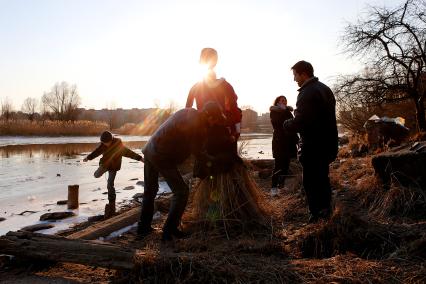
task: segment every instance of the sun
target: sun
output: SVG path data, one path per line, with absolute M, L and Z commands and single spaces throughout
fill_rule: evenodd
M 201 81 L 207 78 L 207 77 L 211 71 L 211 70 L 208 65 L 209 64 L 199 64 L 198 68 L 197 69 L 197 77 L 199 81 Z

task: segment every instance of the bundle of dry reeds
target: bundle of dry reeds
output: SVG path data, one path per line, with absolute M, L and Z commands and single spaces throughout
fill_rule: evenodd
M 267 213 L 265 201 L 261 191 L 243 164 L 237 163 L 229 171 L 210 176 L 205 179 L 196 187 L 192 202 L 192 209 L 191 218 L 193 223 L 203 226 L 204 229 L 215 228 L 219 227 L 224 228 L 226 232 L 236 226 L 240 226 L 244 229 L 251 225 L 257 225 L 264 226 L 267 222 Z

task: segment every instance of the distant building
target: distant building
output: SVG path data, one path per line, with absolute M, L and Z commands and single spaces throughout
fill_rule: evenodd
M 272 133 L 272 127 L 270 122 L 269 113 L 263 114 L 260 117 L 257 112 L 251 109 L 246 109 L 242 111 L 242 121 L 241 125 L 242 131 L 243 133 L 254 132 L 268 133 Z
M 257 124 L 258 115 L 256 111 L 250 109 L 246 109 L 242 111 L 242 117 L 241 128 L 248 132 L 256 130 Z

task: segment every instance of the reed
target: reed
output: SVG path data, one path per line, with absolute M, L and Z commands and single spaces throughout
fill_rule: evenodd
M 98 136 L 103 131 L 108 130 L 108 124 L 104 122 L 80 121 L 40 121 L 18 120 L 8 120 L 10 121 L 0 120 L 0 135 L 7 136 Z

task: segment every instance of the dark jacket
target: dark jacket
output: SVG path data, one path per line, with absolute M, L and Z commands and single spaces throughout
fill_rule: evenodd
M 237 145 L 232 137 L 230 130 L 226 127 L 220 125 L 210 126 L 207 135 L 207 139 L 204 148 L 207 154 L 202 155 L 201 159 L 195 161 L 194 170 L 194 177 L 198 177 L 202 179 L 210 175 L 215 175 L 220 173 L 227 172 L 231 169 L 234 164 L 239 163 L 243 163 L 242 159 L 239 156 L 237 150 Z M 205 156 L 209 160 L 202 160 Z
M 300 133 L 302 142 L 301 149 L 301 162 L 313 159 L 325 159 L 330 163 L 336 158 L 338 149 L 338 138 L 335 109 L 335 98 L 333 93 L 329 87 L 322 83 L 315 76 L 308 81 L 299 89 L 299 93 L 296 104 L 295 117 L 284 122 L 284 130 Z
M 157 165 L 176 165 L 181 163 L 192 154 L 198 155 L 201 151 L 205 142 L 207 122 L 202 119 L 201 114 L 197 110 L 190 108 L 186 108 L 178 111 L 165 121 L 151 137 L 143 149 L 144 157 Z
M 270 115 L 271 123 L 274 129 L 273 134 L 272 145 L 273 157 L 276 158 L 282 157 L 283 158 L 291 158 L 296 157 L 297 153 L 297 149 L 298 137 L 295 132 L 289 132 L 284 130 L 283 125 L 284 121 L 288 119 L 294 118 L 291 112 L 292 108 L 288 107 L 284 109 L 277 106 L 270 106 Z
M 141 161 L 142 157 L 136 153 L 124 146 L 120 138 L 113 138 L 111 145 L 107 147 L 107 146 L 101 143 L 94 151 L 87 156 L 87 160 L 91 160 L 102 154 L 104 154 L 100 160 L 98 164 L 109 170 L 113 170 L 117 171 L 121 169 L 122 157 L 124 156 L 136 160 Z

